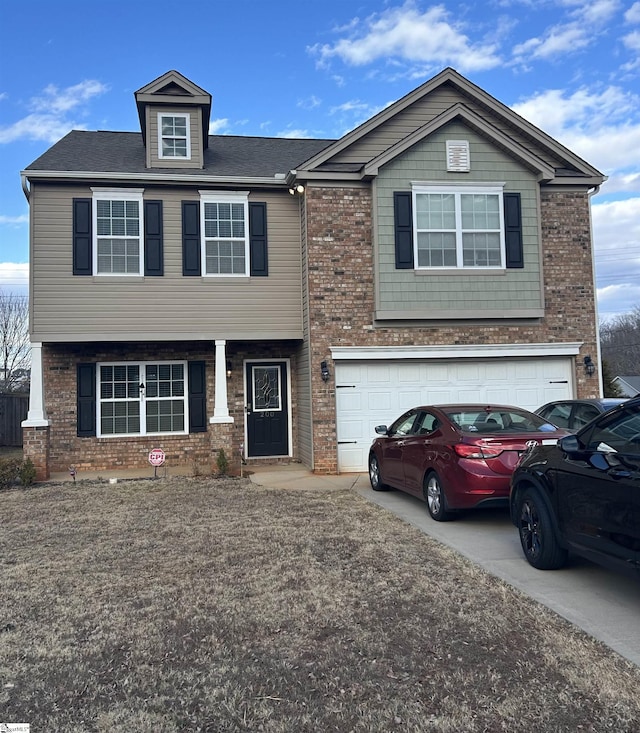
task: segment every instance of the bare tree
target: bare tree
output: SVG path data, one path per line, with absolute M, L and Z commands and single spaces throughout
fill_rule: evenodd
M 3 391 L 20 391 L 28 388 L 30 368 L 30 343 L 28 327 L 28 297 L 10 293 L 6 293 L 0 290 L 0 386 Z
M 618 376 L 633 376 L 640 375 L 640 305 L 636 305 L 630 312 L 619 316 L 612 320 L 600 325 L 600 338 L 602 359 L 607 361 L 613 377 Z

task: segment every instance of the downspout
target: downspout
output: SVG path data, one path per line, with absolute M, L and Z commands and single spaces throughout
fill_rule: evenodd
M 27 175 L 23 172 L 21 172 L 21 179 L 22 189 L 27 200 L 28 203 L 30 199 L 30 188 L 29 190 Z
M 604 387 L 602 375 L 603 370 L 602 365 L 600 338 L 600 334 L 597 293 L 595 259 L 595 250 L 593 236 L 592 206 L 591 201 L 592 197 L 599 192 L 601 185 L 597 185 L 592 189 L 588 191 L 590 226 L 592 261 L 592 279 L 594 287 L 594 297 L 595 319 L 596 341 L 599 388 L 599 394 L 602 398 L 604 394 Z

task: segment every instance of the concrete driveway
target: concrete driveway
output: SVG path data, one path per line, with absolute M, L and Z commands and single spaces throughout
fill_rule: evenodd
M 354 488 L 365 498 L 392 512 L 424 532 L 460 553 L 554 611 L 640 667 L 640 582 L 607 570 L 580 558 L 571 557 L 566 568 L 554 571 L 539 571 L 528 565 L 522 552 L 516 528 L 510 522 L 507 510 L 485 510 L 464 513 L 452 522 L 435 522 L 429 515 L 425 504 L 412 496 L 395 491 L 373 492 L 368 485 L 368 480 L 358 480 Z

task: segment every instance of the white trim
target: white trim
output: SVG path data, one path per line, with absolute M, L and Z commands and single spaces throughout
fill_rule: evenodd
M 488 358 L 564 356 L 574 356 L 578 354 L 583 342 L 558 343 L 475 345 L 402 346 L 396 347 L 330 347 L 331 354 L 334 361 L 343 360 L 395 360 L 418 359 L 422 360 L 435 359 Z
M 226 368 L 226 340 L 215 340 L 215 375 L 214 398 L 214 414 L 209 420 L 209 424 L 234 423 L 234 418 L 229 415 L 228 402 Z
M 264 359 L 252 358 L 243 360 L 243 388 L 245 412 L 243 458 L 250 459 L 248 455 L 248 420 L 246 419 L 247 399 L 247 368 L 249 364 L 264 363 L 285 363 L 287 382 L 287 394 L 288 406 L 287 410 L 288 430 L 287 441 L 288 443 L 286 456 L 272 456 L 275 457 L 292 457 L 293 434 L 292 415 L 292 405 L 291 362 L 290 358 L 266 358 Z M 260 456 L 252 458 L 270 458 L 270 456 Z
M 140 277 L 144 275 L 144 206 L 143 193 L 144 189 L 140 188 L 106 188 L 92 187 L 92 265 L 94 277 Z M 136 238 L 127 235 L 106 237 L 98 234 L 98 212 L 97 201 L 135 201 L 138 205 L 139 232 L 137 237 L 138 243 L 138 272 L 99 272 L 98 265 L 98 239 L 123 239 L 130 241 Z
M 22 427 L 47 427 L 50 423 L 46 416 L 44 401 L 44 389 L 42 359 L 42 342 L 33 342 L 31 345 L 31 369 L 30 382 L 29 405 L 27 417 L 21 424 Z
M 202 277 L 211 278 L 230 278 L 249 277 L 250 271 L 249 226 L 249 216 L 248 201 L 249 191 L 230 191 L 220 192 L 200 190 L 200 215 L 201 237 L 201 267 Z M 206 247 L 207 239 L 205 229 L 205 206 L 208 204 L 219 203 L 239 204 L 243 205 L 244 217 L 244 258 L 245 270 L 240 273 L 219 273 L 206 271 Z M 241 238 L 237 237 L 223 238 L 223 241 L 239 242 Z M 219 239 L 213 237 L 211 239 Z
M 436 272 L 446 269 L 456 269 L 462 272 L 477 270 L 485 271 L 502 270 L 506 267 L 506 257 L 503 185 L 490 183 L 465 182 L 461 184 L 416 182 L 412 182 L 413 236 L 414 262 L 414 271 Z M 452 194 L 455 198 L 454 210 L 455 220 L 455 229 L 427 229 L 418 227 L 418 214 L 417 195 Z M 462 219 L 462 196 L 474 194 L 498 197 L 499 229 L 482 229 L 476 230 L 463 228 Z M 437 232 L 444 231 L 455 235 L 456 249 L 456 265 L 419 265 L 418 236 L 420 232 Z M 499 238 L 500 256 L 500 263 L 496 265 L 464 265 L 463 233 L 474 233 L 474 231 L 485 233 L 497 234 Z
M 189 113 L 175 112 L 171 113 L 163 112 L 157 112 L 158 140 L 158 159 L 178 161 L 185 160 L 191 160 L 191 130 L 190 126 L 191 122 Z M 162 117 L 180 118 L 185 118 L 186 136 L 173 135 L 163 136 L 162 131 Z M 168 139 L 179 140 L 186 139 L 186 156 L 178 155 L 164 155 L 162 143 L 164 136 Z
M 184 435 L 189 434 L 189 385 L 188 362 L 184 360 L 152 360 L 140 361 L 136 360 L 126 361 L 106 361 L 96 363 L 96 437 L 107 439 L 116 439 L 126 437 L 167 436 Z M 184 428 L 180 431 L 158 432 L 146 432 L 146 396 L 141 390 L 138 400 L 140 407 L 139 417 L 140 423 L 140 431 L 136 433 L 102 433 L 101 427 L 102 409 L 103 404 L 121 401 L 130 402 L 135 402 L 137 398 L 127 398 L 102 399 L 101 394 L 101 367 L 134 366 L 139 367 L 139 383 L 143 384 L 146 378 L 145 371 L 146 365 L 171 366 L 177 364 L 183 365 L 183 373 L 184 393 L 182 397 L 172 397 L 166 399 L 177 400 L 182 399 L 184 406 Z M 162 399 L 158 396 L 149 398 L 150 402 Z

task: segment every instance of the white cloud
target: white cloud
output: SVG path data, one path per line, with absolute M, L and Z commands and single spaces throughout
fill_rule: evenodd
M 29 273 L 29 267 L 28 263 L 20 263 L 6 262 L 0 264 L 0 288 L 5 289 L 12 289 L 28 287 Z
M 212 135 L 217 134 L 223 134 L 225 130 L 227 130 L 229 126 L 229 122 L 228 118 L 219 118 L 214 120 L 210 120 L 209 129 L 208 134 Z
M 621 201 L 597 203 L 597 196 L 592 209 L 593 231 L 596 271 L 598 304 L 600 315 L 604 318 L 611 318 L 629 311 L 640 303 L 640 196 Z
M 619 8 L 619 0 L 595 0 L 590 3 L 575 2 L 566 2 L 567 7 L 577 6 L 569 14 L 569 22 L 552 24 L 539 36 L 530 38 L 516 45 L 512 52 L 516 63 L 526 64 L 535 59 L 551 61 L 588 47 L 598 40 L 600 30 L 604 24 L 612 18 Z
M 74 110 L 78 111 L 93 98 L 106 92 L 107 86 L 95 80 L 87 80 L 61 90 L 54 85 L 47 86 L 40 96 L 31 99 L 29 105 L 32 113 L 9 125 L 0 128 L 0 143 L 9 143 L 24 139 L 54 143 L 73 129 L 86 129 L 86 125 L 67 114 Z
M 500 64 L 495 43 L 472 43 L 465 33 L 463 24 L 455 19 L 443 5 L 432 6 L 422 13 L 410 0 L 402 6 L 371 15 L 363 21 L 353 20 L 345 30 L 348 35 L 333 44 L 316 45 L 307 49 L 320 58 L 320 65 L 328 65 L 333 58 L 338 58 L 348 65 L 361 66 L 383 59 L 387 62 L 399 59 L 406 63 L 428 63 L 438 66 L 452 65 L 464 72 L 493 68 Z
M 297 106 L 303 109 L 310 110 L 319 107 L 321 104 L 321 100 L 317 97 L 315 95 L 311 95 L 309 98 L 302 99 L 297 102 Z
M 626 185 L 633 183 L 635 174 L 640 168 L 640 97 L 618 87 L 612 86 L 596 91 L 583 88 L 571 93 L 556 89 L 548 90 L 512 106 L 514 110 L 612 178 L 616 177 L 616 187 L 626 191 Z
M 28 223 L 29 219 L 28 213 L 23 215 L 15 216 L 0 215 L 0 225 L 4 224 L 11 225 L 20 225 Z
M 109 90 L 107 86 L 96 80 L 86 80 L 76 85 L 61 89 L 52 84 L 48 85 L 41 96 L 32 98 L 30 105 L 34 111 L 45 111 L 49 114 L 63 114 L 85 103 L 94 97 L 102 94 Z
M 298 139 L 302 138 L 309 139 L 314 137 L 308 130 L 304 129 L 290 129 L 279 132 L 275 135 L 278 137 L 293 139 Z
M 86 129 L 86 125 L 69 120 L 59 118 L 53 115 L 43 114 L 31 114 L 8 126 L 0 128 L 0 143 L 9 143 L 24 139 L 42 141 L 53 143 L 60 139 L 73 129 Z
M 626 22 L 631 24 L 640 23 L 640 2 L 636 2 L 625 12 L 624 17 Z

